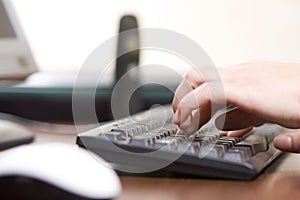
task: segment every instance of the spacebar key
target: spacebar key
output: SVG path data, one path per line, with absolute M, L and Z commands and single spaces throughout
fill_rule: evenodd
M 251 135 L 249 136 L 243 140 L 236 144 L 236 146 L 247 146 L 251 148 L 252 155 L 253 155 L 259 152 L 266 151 L 267 151 L 268 147 L 267 141 L 265 137 L 266 136 L 260 135 Z

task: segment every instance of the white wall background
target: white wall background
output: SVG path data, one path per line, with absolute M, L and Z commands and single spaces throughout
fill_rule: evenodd
M 186 35 L 203 47 L 217 66 L 224 66 L 256 60 L 270 60 L 294 62 L 300 62 L 300 0 L 192 0 L 12 0 L 38 65 L 42 71 L 66 72 L 76 72 L 89 54 L 100 44 L 107 39 L 115 35 L 117 31 L 119 17 L 125 13 L 136 14 L 139 20 L 140 27 L 150 27 L 170 29 Z M 151 63 L 157 63 L 177 67 L 182 67 L 183 63 L 173 56 L 162 54 L 158 52 L 144 52 L 142 59 L 142 64 Z

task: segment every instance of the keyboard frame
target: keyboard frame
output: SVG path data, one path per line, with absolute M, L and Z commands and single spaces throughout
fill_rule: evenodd
M 175 161 L 165 167 L 156 171 L 144 173 L 130 173 L 116 170 L 120 175 L 143 176 L 168 177 L 210 178 L 219 179 L 247 180 L 251 180 L 255 178 L 273 161 L 281 154 L 281 151 L 275 148 L 272 141 L 271 143 L 270 141 L 268 151 L 257 153 L 249 160 L 245 162 L 239 162 L 208 157 L 201 158 L 189 155 L 183 154 Z M 113 166 L 119 166 L 137 169 L 143 169 L 146 167 L 143 163 L 150 160 L 154 162 L 168 162 L 171 154 L 177 154 L 176 152 L 166 151 L 161 153 L 159 158 L 150 156 L 143 154 L 140 155 L 136 154 L 134 156 L 115 152 L 111 148 L 111 141 L 106 138 L 108 137 L 99 136 L 99 133 L 109 132 L 112 128 L 114 122 L 109 122 L 96 128 L 85 132 L 78 135 L 76 143 L 81 147 L 85 148 L 95 153 L 111 164 Z M 250 134 L 260 134 L 267 135 L 266 130 L 276 135 L 286 130 L 282 127 L 274 124 L 267 124 L 252 130 Z M 150 151 L 149 147 L 145 147 L 136 145 L 119 144 L 115 143 L 116 146 L 126 150 L 137 152 L 141 152 L 141 153 Z M 130 161 L 137 158 L 139 162 L 135 162 L 134 167 Z M 125 164 L 124 160 L 128 160 L 129 162 Z M 123 163 L 119 163 L 121 159 Z

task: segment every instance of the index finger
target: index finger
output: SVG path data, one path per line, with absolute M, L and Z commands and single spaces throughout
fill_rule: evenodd
M 176 112 L 177 108 L 178 108 L 178 104 L 183 97 L 187 94 L 193 90 L 193 89 L 184 78 L 176 90 L 174 95 L 172 104 L 174 112 Z
M 215 72 L 213 69 L 206 67 L 199 69 L 191 68 L 188 72 L 184 74 L 182 82 L 180 84 L 176 90 L 174 96 L 172 104 L 175 113 L 178 107 L 178 104 L 183 97 L 185 96 L 194 89 L 196 88 L 207 81 L 212 81 L 216 80 Z
M 199 108 L 200 110 L 202 109 L 207 110 L 207 107 L 210 106 L 212 111 L 208 113 L 202 113 L 208 115 L 206 114 L 212 115 L 218 110 L 225 107 L 229 104 L 235 103 L 233 100 L 237 98 L 234 96 L 238 94 L 232 90 L 234 90 L 234 86 L 230 83 L 212 82 L 210 83 L 205 83 L 200 86 L 196 89 L 191 92 L 187 95 L 179 102 L 178 107 L 174 115 L 173 119 L 174 123 L 179 124 L 180 126 L 180 122 L 184 122 L 192 111 Z M 207 116 L 200 116 L 200 120 L 202 117 L 207 118 Z M 202 125 L 204 124 L 200 124 L 200 126 Z

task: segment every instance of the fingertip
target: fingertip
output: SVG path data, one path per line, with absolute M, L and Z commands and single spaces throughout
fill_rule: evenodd
M 179 124 L 180 122 L 180 115 L 179 110 L 176 110 L 176 111 L 173 116 L 173 120 L 172 120 L 174 124 Z
M 244 134 L 246 134 L 244 132 L 236 131 L 228 131 L 227 134 L 227 136 L 232 137 L 239 137 L 243 135 Z
M 179 129 L 176 134 L 177 135 L 189 135 L 192 133 L 189 133 L 189 132 L 185 130 Z
M 275 147 L 281 150 L 286 151 L 295 151 L 291 148 L 293 148 L 292 139 L 292 137 L 288 135 L 280 135 L 276 137 L 275 137 L 273 142 L 274 142 Z
M 191 123 L 191 119 L 192 121 L 191 116 L 188 116 L 188 118 L 182 122 L 183 121 L 181 121 L 179 126 L 181 130 L 186 130 L 190 127 L 192 122 Z
M 178 101 L 175 95 L 172 102 L 172 107 L 174 112 L 176 112 L 176 111 L 178 108 L 177 104 L 178 106 Z
M 178 126 L 179 123 L 176 117 L 174 116 L 172 120 L 173 125 L 174 124 L 177 124 Z
M 229 131 L 220 131 L 220 134 L 223 136 L 227 136 L 228 132 Z
M 228 131 L 227 134 L 227 136 L 233 137 L 236 136 L 235 132 L 233 131 Z

